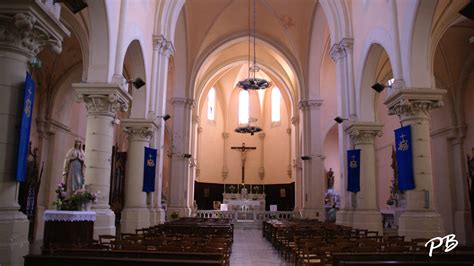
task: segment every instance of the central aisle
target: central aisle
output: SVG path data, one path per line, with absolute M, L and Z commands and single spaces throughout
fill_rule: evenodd
M 276 251 L 266 239 L 262 237 L 262 231 L 257 229 L 234 229 L 234 242 L 232 248 L 232 253 L 230 259 L 230 266 L 281 266 L 292 265 L 287 263 L 280 257 Z

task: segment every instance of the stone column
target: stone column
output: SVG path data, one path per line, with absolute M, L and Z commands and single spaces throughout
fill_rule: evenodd
M 128 156 L 125 181 L 125 201 L 124 208 L 122 215 L 121 229 L 122 233 L 135 233 L 135 229 L 150 227 L 150 210 L 147 205 L 147 194 L 143 190 L 144 159 L 144 151 L 145 147 L 149 147 L 151 137 L 158 127 L 154 120 L 136 119 L 127 119 L 122 122 L 124 130 L 129 136 L 129 141 Z
M 223 131 L 222 136 L 224 140 L 223 151 L 223 158 L 222 177 L 224 181 L 227 179 L 228 173 L 228 143 L 229 133 Z
M 453 128 L 448 138 L 450 142 L 450 149 L 452 157 L 451 161 L 453 165 L 452 167 L 453 183 L 455 193 L 454 193 L 453 197 L 455 201 L 454 208 L 454 233 L 460 244 L 467 245 L 472 245 L 474 241 L 473 233 L 472 220 L 469 198 L 469 186 L 467 178 L 465 177 L 469 175 L 468 169 L 466 169 L 464 149 L 464 141 L 466 133 L 466 126 L 459 128 Z
M 168 215 L 176 211 L 180 217 L 186 217 L 190 215 L 190 209 L 192 202 L 193 191 L 190 190 L 193 188 L 193 181 L 190 177 L 190 167 L 188 159 L 184 158 L 184 153 L 189 153 L 190 147 L 190 141 L 191 113 L 194 101 L 194 100 L 186 98 L 173 98 L 172 100 L 174 117 L 173 122 L 172 155 L 171 162 L 170 201 L 168 211 Z
M 324 196 L 323 192 L 324 188 L 324 163 L 323 161 L 320 131 L 320 107 L 322 104 L 322 100 L 302 100 L 299 104 L 299 108 L 302 112 L 303 134 L 303 148 L 302 155 L 311 157 L 311 159 L 303 161 L 303 174 L 302 178 L 303 184 L 303 215 L 307 218 L 311 218 L 324 219 Z
M 166 114 L 167 88 L 167 81 L 169 58 L 174 52 L 174 45 L 162 35 L 153 35 L 153 65 L 152 86 L 151 93 L 149 119 L 155 119 Z M 167 123 L 160 118 L 159 118 L 159 126 L 157 131 L 151 142 L 151 147 L 154 147 L 158 149 L 157 162 L 157 169 L 156 190 L 153 196 L 153 205 L 154 209 L 151 220 L 155 224 L 163 223 L 165 220 L 165 213 L 161 206 L 162 192 L 163 166 L 164 156 L 167 156 L 164 148 L 166 124 Z M 170 119 L 175 119 L 175 116 Z
M 262 132 L 258 134 L 261 142 L 260 156 L 260 160 L 259 175 L 260 179 L 263 180 L 265 176 L 264 159 L 264 142 L 265 134 L 266 133 Z M 252 191 L 251 193 L 253 193 Z
M 196 179 L 198 179 L 200 175 L 200 160 L 202 155 L 201 154 L 202 146 L 201 142 L 202 134 L 202 128 L 198 123 L 197 128 L 197 138 L 196 153 L 196 157 L 195 155 L 196 161 Z
M 19 127 L 21 118 L 23 101 L 25 76 L 30 67 L 31 60 L 41 51 L 44 46 L 50 46 L 54 52 L 60 53 L 62 49 L 62 39 L 70 33 L 60 22 L 56 14 L 52 14 L 52 10 L 39 1 L 30 1 L 20 0 L 16 1 L 3 1 L 0 5 L 0 88 L 1 92 L 0 105 L 0 153 L 0 265 L 23 265 L 23 256 L 27 254 L 29 246 L 28 237 L 29 223 L 26 216 L 19 212 L 18 197 L 19 183 L 15 180 L 19 139 Z
M 127 111 L 131 99 L 130 95 L 120 88 L 118 84 L 90 83 L 74 83 L 73 87 L 76 91 L 76 100 L 79 102 L 84 102 L 88 112 L 85 149 L 85 182 L 94 193 L 100 191 L 97 203 L 92 206 L 97 215 L 94 227 L 94 237 L 96 238 L 101 234 L 110 234 L 115 235 L 115 216 L 110 208 L 109 204 L 111 161 L 112 150 L 114 138 L 114 122 L 117 112 L 122 111 Z
M 291 118 L 291 123 L 294 129 L 294 143 L 293 141 L 294 149 L 294 157 L 292 161 L 292 166 L 295 177 L 295 210 L 302 211 L 304 198 L 303 191 L 302 168 L 302 162 L 300 158 L 301 153 L 300 148 L 302 144 L 299 140 L 300 136 L 299 119 L 297 115 Z
M 292 131 L 290 126 L 288 129 L 287 127 L 287 131 L 289 139 L 289 152 L 288 159 L 287 174 L 290 179 L 291 179 L 292 175 L 292 169 L 291 160 L 292 156 L 291 149 L 292 136 L 291 135 Z
M 382 217 L 378 210 L 376 193 L 377 189 L 376 182 L 375 137 L 380 135 L 383 126 L 372 122 L 351 122 L 345 130 L 351 138 L 355 148 L 361 150 L 360 183 L 360 191 L 357 193 L 353 193 L 356 199 L 356 206 L 352 213 L 352 227 L 360 229 L 366 229 L 383 233 Z
M 338 97 L 337 96 L 338 116 L 344 118 L 348 118 L 352 121 L 356 120 L 355 109 L 356 111 L 353 77 L 352 47 L 353 39 L 349 38 L 343 38 L 340 42 L 333 45 L 330 51 L 330 55 L 336 64 L 336 90 Z M 351 226 L 352 216 L 350 207 L 351 203 L 351 199 L 350 195 L 347 191 L 347 171 L 346 167 L 347 163 L 345 154 L 350 145 L 350 138 L 344 131 L 343 124 L 340 124 L 338 133 L 339 143 L 339 153 L 341 174 L 340 175 L 340 186 L 341 202 L 340 209 L 337 213 L 336 223 L 342 225 Z
M 431 89 L 409 88 L 411 89 L 398 89 L 390 91 L 385 103 L 389 110 L 389 114 L 399 116 L 403 126 L 411 125 L 412 143 L 414 176 L 416 189 L 406 191 L 407 204 L 406 211 L 400 216 L 399 223 L 399 235 L 405 235 L 407 239 L 417 238 L 431 238 L 437 236 L 444 236 L 444 230 L 442 220 L 438 212 L 434 209 L 433 200 L 433 181 L 431 159 L 431 141 L 429 124 L 430 120 L 429 113 L 431 109 L 442 106 L 442 98 L 447 90 Z

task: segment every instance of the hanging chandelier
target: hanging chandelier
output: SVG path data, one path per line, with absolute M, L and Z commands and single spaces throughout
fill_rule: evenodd
M 235 132 L 243 134 L 248 134 L 248 133 L 253 136 L 254 134 L 262 131 L 261 127 L 255 126 L 250 125 L 251 122 L 253 122 L 257 121 L 257 119 L 251 118 L 249 118 L 249 122 L 246 126 L 238 127 L 235 130 Z
M 248 57 L 248 67 L 249 65 L 248 74 L 248 78 L 238 82 L 237 86 L 245 90 L 260 90 L 268 88 L 270 86 L 270 82 L 263 78 L 257 78 L 255 73 L 260 71 L 260 69 L 256 63 L 256 0 L 249 0 L 249 17 L 248 21 L 249 29 L 249 34 Z M 253 35 L 251 36 L 252 31 L 250 27 L 251 23 L 250 20 L 250 1 L 253 1 Z M 252 37 L 253 37 L 253 62 L 251 59 L 251 49 Z

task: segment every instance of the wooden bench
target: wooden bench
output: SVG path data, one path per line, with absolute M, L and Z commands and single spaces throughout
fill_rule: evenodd
M 445 266 L 470 265 L 474 265 L 474 253 L 471 252 L 467 253 L 456 252 L 458 253 L 451 253 L 433 254 L 432 258 L 425 253 L 347 253 L 333 253 L 333 266 L 364 265 L 431 265 L 441 265 Z
M 128 258 L 106 257 L 94 257 L 72 256 L 63 256 L 41 255 L 28 255 L 24 257 L 25 261 L 25 266 L 62 266 L 66 265 L 71 266 L 127 266 L 131 265 L 136 266 L 148 265 L 179 266 L 195 265 L 206 266 L 221 266 L 221 261 L 217 260 L 201 260 L 179 259 L 143 258 Z

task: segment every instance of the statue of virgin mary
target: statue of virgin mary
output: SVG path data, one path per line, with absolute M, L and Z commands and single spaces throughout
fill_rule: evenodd
M 66 194 L 69 196 L 73 194 L 77 190 L 83 188 L 84 184 L 84 176 L 85 164 L 84 162 L 85 158 L 85 154 L 82 148 L 82 140 L 75 140 L 74 147 L 70 149 L 67 153 L 64 161 L 63 176 L 65 180 L 66 190 Z

